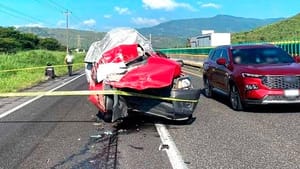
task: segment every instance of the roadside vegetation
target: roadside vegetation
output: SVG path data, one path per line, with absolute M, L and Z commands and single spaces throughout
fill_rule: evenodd
M 17 30 L 13 27 L 0 27 L 0 92 L 9 92 L 18 91 L 35 85 L 41 82 L 46 80 L 45 74 L 45 70 L 47 63 L 51 63 L 55 68 L 55 74 L 58 76 L 67 75 L 67 68 L 64 62 L 64 60 L 66 53 L 66 47 L 60 44 L 57 39 L 51 38 L 42 38 L 36 35 L 29 33 L 23 33 Z M 75 56 L 73 70 L 77 70 L 83 67 L 83 60 L 84 54 L 74 54 Z
M 47 80 L 44 74 L 47 63 L 51 63 L 55 68 L 55 74 L 58 76 L 67 75 L 67 68 L 65 65 L 64 60 L 66 52 L 59 51 L 37 50 L 32 50 L 30 51 L 26 51 L 18 52 L 14 54 L 4 54 L 0 55 L 0 92 L 12 92 L 21 90 L 37 84 L 41 82 Z M 83 64 L 84 54 L 74 54 L 74 63 L 73 70 L 77 70 L 83 68 Z M 14 71 L 6 71 L 4 70 L 16 70 Z

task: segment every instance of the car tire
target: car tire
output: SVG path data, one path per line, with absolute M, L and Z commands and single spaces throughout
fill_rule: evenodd
M 110 123 L 112 122 L 112 112 L 110 111 L 104 113 L 99 111 L 98 112 L 97 117 L 101 119 L 105 122 Z
M 208 79 L 206 77 L 204 80 L 204 88 L 203 92 L 204 90 L 204 94 L 207 98 L 211 98 L 212 96 L 212 88 L 210 84 Z
M 243 106 L 240 95 L 238 89 L 235 85 L 232 85 L 230 89 L 230 93 L 229 97 L 231 106 L 233 110 L 239 111 L 243 110 Z

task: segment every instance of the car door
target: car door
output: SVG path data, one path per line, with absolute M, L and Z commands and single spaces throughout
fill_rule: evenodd
M 220 56 L 221 49 L 220 51 L 220 49 L 216 49 L 211 53 L 210 54 L 208 59 L 209 60 L 204 63 L 204 70 L 207 77 L 209 81 L 211 86 L 215 87 L 217 85 L 216 81 L 216 77 L 215 73 L 217 65 L 216 61 Z
M 219 89 L 227 94 L 228 93 L 229 77 L 229 72 L 230 70 L 228 68 L 229 60 L 229 56 L 227 51 L 224 47 L 224 49 L 221 49 L 220 54 L 218 58 L 218 59 L 223 58 L 226 60 L 226 64 L 224 65 L 222 65 L 216 64 L 216 69 L 215 67 L 214 75 L 215 87 Z

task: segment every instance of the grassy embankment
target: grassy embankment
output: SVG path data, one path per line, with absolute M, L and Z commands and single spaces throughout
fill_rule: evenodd
M 4 55 L 0 55 L 0 92 L 13 92 L 21 90 L 37 84 L 41 82 L 46 80 L 44 73 L 45 73 L 45 68 L 48 62 L 55 66 L 62 65 L 55 67 L 55 74 L 58 76 L 67 75 L 67 67 L 63 65 L 65 65 L 64 60 L 66 52 L 59 52 L 40 50 L 32 50 L 34 51 L 19 52 L 15 54 Z M 83 64 L 84 54 L 74 54 L 74 63 L 73 70 L 77 70 L 84 67 Z M 23 68 L 33 68 L 31 69 L 18 70 L 14 71 L 4 72 L 2 71 L 5 70 L 21 69 Z

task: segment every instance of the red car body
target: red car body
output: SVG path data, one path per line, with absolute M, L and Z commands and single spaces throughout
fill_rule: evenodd
M 270 104 L 293 103 L 300 103 L 299 91 L 300 87 L 300 64 L 296 63 L 292 56 L 291 56 L 282 49 L 273 45 L 266 44 L 264 45 L 239 45 L 219 46 L 211 51 L 208 58 L 204 63 L 203 79 L 204 83 L 204 92 L 206 96 L 211 97 L 214 92 L 218 92 L 229 96 L 230 102 L 233 109 L 237 110 L 241 110 L 251 104 Z
M 104 121 L 111 122 L 125 118 L 130 114 L 138 112 L 153 116 L 161 117 L 172 120 L 187 120 L 191 118 L 200 97 L 201 89 L 195 89 L 189 76 L 182 73 L 180 64 L 156 52 L 152 48 L 151 43 L 135 30 L 128 28 L 117 28 L 107 33 L 105 37 L 100 41 L 94 42 L 91 46 L 85 58 L 87 80 L 89 85 L 89 89 L 94 92 L 89 96 L 89 100 L 99 109 L 98 114 Z M 110 91 L 112 94 L 99 93 L 101 92 Z
M 142 91 L 148 89 L 157 89 L 166 87 L 172 85 L 173 79 L 179 77 L 181 74 L 181 69 L 180 65 L 176 62 L 169 59 L 161 57 L 152 52 L 152 55 L 147 58 L 147 62 L 136 67 L 129 71 L 125 72 L 120 80 L 116 81 L 106 81 L 94 84 L 89 86 L 89 90 L 105 90 L 105 86 L 110 86 L 111 88 L 122 89 L 133 89 L 138 91 Z M 109 63 L 115 63 L 124 62 L 127 64 L 133 60 L 135 60 L 137 56 L 137 44 L 130 45 L 121 45 L 108 51 L 104 53 L 102 58 L 98 62 L 95 66 L 94 70 L 97 70 L 99 65 Z M 94 105 L 102 112 L 107 112 L 107 107 L 105 103 L 104 95 L 91 95 L 89 98 Z M 122 60 L 116 56 L 120 53 L 123 55 Z M 92 73 L 96 75 L 96 71 Z

